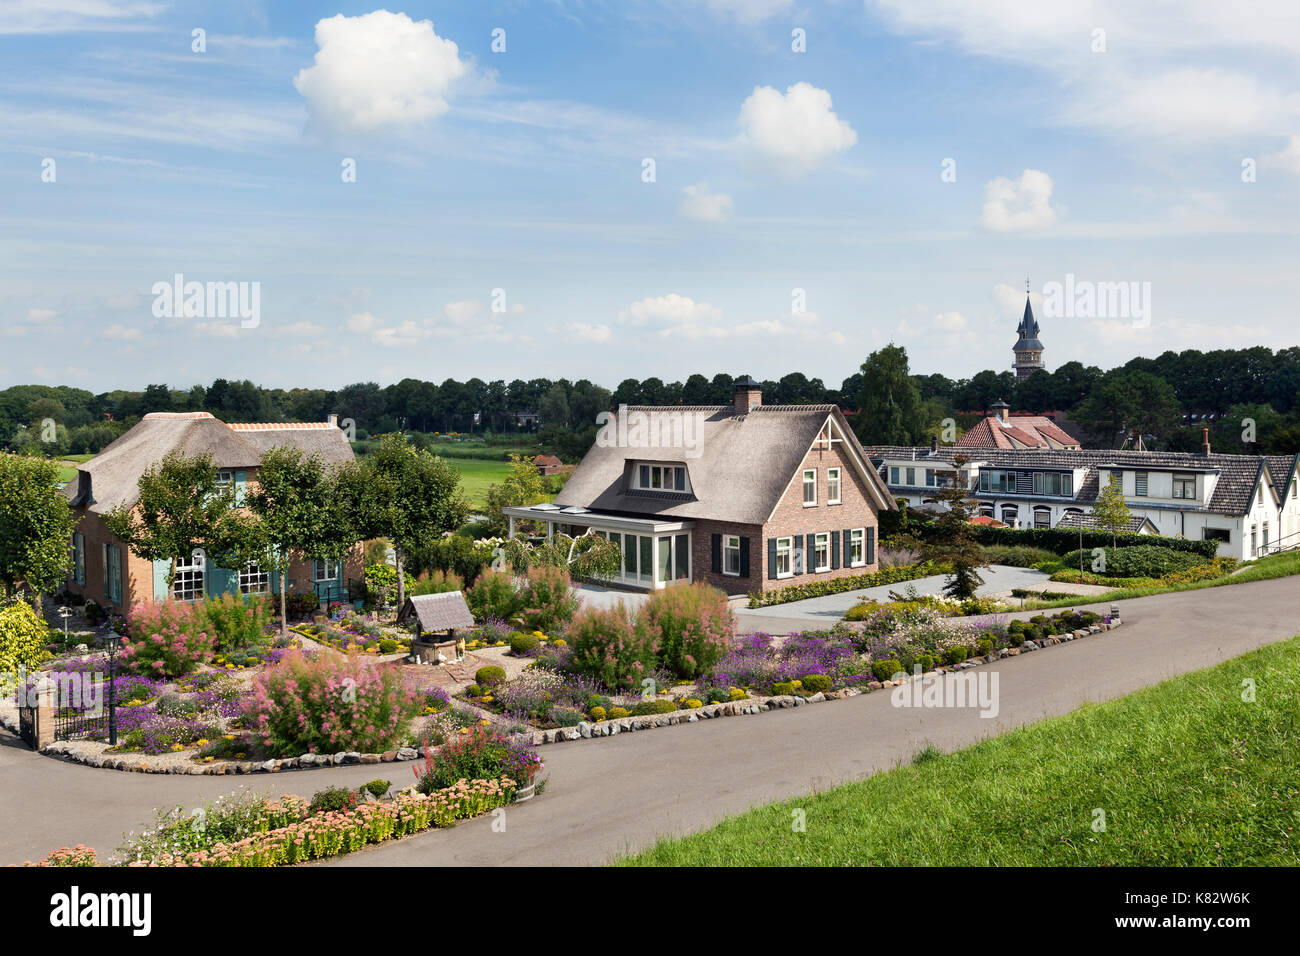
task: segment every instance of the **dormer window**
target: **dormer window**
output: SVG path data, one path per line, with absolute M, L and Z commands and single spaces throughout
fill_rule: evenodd
M 1196 480 L 1195 475 L 1185 474 L 1175 474 L 1173 477 L 1173 486 L 1172 497 L 1176 499 L 1196 499 Z
M 639 463 L 634 471 L 634 482 L 633 486 L 636 490 L 651 491 L 664 491 L 686 493 L 690 491 L 686 468 L 681 465 L 652 463 Z

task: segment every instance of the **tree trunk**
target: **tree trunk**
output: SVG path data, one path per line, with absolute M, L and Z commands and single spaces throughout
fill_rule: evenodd
M 403 561 L 402 549 L 395 544 L 394 547 L 396 571 L 397 575 L 398 603 L 399 614 L 405 602 L 405 591 Z
M 287 640 L 288 631 L 287 624 L 287 569 L 288 563 L 286 561 L 284 567 L 279 574 L 280 607 L 281 615 L 281 640 Z

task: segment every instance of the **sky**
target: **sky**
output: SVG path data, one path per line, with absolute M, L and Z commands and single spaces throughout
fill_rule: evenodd
M 0 0 L 0 384 L 68 384 L 98 392 L 246 377 L 264 386 L 336 388 L 357 381 L 586 377 L 611 388 L 624 378 L 680 380 L 695 372 L 779 377 L 795 370 L 835 386 L 885 343 L 905 345 L 914 371 L 961 377 L 1008 367 L 1029 282 L 1049 369 L 1074 359 L 1105 368 L 1168 350 L 1300 345 L 1297 215 L 1300 204 L 1300 7 L 1292 1 L 1150 0 L 824 0 L 460 0 L 377 8 L 371 3 Z M 202 290 L 193 309 L 163 293 L 178 277 Z M 244 293 L 244 310 L 220 307 L 225 282 Z

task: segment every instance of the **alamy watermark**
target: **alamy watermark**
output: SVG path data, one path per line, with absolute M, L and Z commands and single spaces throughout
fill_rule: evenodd
M 913 679 L 903 672 L 896 673 L 891 679 L 904 681 L 891 692 L 891 704 L 896 707 L 945 708 L 964 708 L 979 709 L 981 718 L 996 718 L 999 712 L 999 673 L 994 670 L 970 670 L 923 677 L 920 665 L 915 665 Z
M 156 318 L 190 318 L 213 319 L 239 318 L 242 328 L 256 328 L 260 323 L 260 281 L 230 281 L 186 282 L 182 273 L 176 273 L 172 282 L 158 281 L 150 288 L 154 298 L 152 312 Z
M 629 410 L 628 406 L 621 405 L 617 413 L 602 410 L 595 419 L 599 429 L 596 438 L 596 445 L 603 448 L 662 449 L 680 449 L 686 458 L 697 458 L 701 453 L 703 441 L 703 425 L 707 414 L 700 411 L 668 410 Z
M 1098 282 L 1087 280 L 1077 280 L 1073 273 L 1068 273 L 1063 284 L 1055 281 L 1046 283 L 1043 288 L 1044 303 L 1043 310 L 1047 318 L 1097 318 L 1130 319 L 1137 328 L 1149 327 L 1152 314 L 1151 283 L 1134 281 Z

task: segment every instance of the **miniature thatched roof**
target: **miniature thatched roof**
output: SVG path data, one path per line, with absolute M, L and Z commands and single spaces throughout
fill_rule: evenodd
M 476 623 L 461 591 L 420 595 L 408 597 L 398 614 L 397 621 L 399 625 L 409 622 L 413 617 L 418 620 L 422 631 L 445 631 L 460 628 L 472 628 Z

